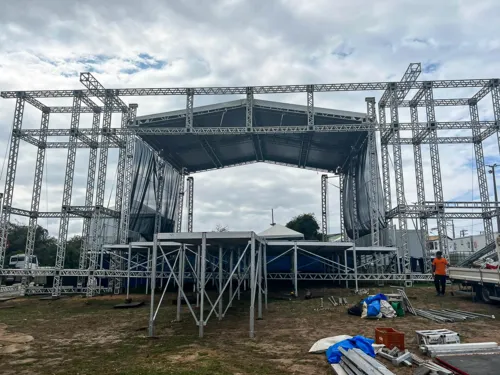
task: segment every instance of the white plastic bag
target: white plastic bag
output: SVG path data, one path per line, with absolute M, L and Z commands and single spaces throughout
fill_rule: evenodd
M 341 341 L 352 338 L 352 336 L 346 335 L 337 335 L 337 336 L 325 338 L 321 339 L 314 343 L 312 347 L 310 348 L 309 353 L 313 353 L 318 354 L 326 352 L 327 349 L 331 346 Z

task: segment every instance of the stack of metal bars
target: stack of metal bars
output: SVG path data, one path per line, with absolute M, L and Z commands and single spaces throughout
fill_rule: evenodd
M 414 309 L 415 315 L 423 317 L 440 323 L 455 322 L 470 320 L 481 318 L 495 319 L 495 315 L 477 314 L 479 313 L 466 312 L 459 310 L 444 309 L 440 310 L 428 309 Z
M 341 347 L 338 348 L 342 354 L 342 358 L 340 362 L 340 370 L 337 370 L 339 367 L 334 367 L 338 375 L 345 375 L 343 374 L 352 375 L 396 375 L 389 370 L 382 364 L 359 349 L 352 349 L 346 350 Z

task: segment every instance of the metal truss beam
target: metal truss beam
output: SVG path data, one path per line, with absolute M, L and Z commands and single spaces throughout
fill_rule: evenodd
M 122 209 L 125 176 L 126 172 L 127 152 L 127 140 L 133 136 L 127 134 L 122 136 L 120 140 L 125 144 L 125 147 L 120 147 L 119 151 L 116 178 L 115 205 L 115 211 L 119 212 L 123 212 Z M 121 234 L 123 227 L 122 229 L 121 222 L 122 224 L 121 218 L 117 218 L 115 222 L 117 230 L 117 240 L 120 244 L 123 238 L 125 238 L 125 243 L 128 236 L 128 227 L 125 231 L 124 235 Z M 128 110 L 122 112 L 121 121 L 121 128 L 126 129 L 128 124 L 129 116 Z
M 409 86 L 406 84 L 415 82 L 419 76 L 421 72 L 421 63 L 410 63 L 400 82 L 403 85 L 400 85 L 397 94 L 398 103 L 404 99 L 410 90 Z M 389 84 L 387 88 L 384 92 L 379 102 L 379 106 L 385 107 L 390 100 L 391 95 L 390 88 Z
M 489 196 L 483 150 L 480 129 L 473 125 L 472 130 L 474 141 L 474 148 L 476 165 L 481 201 L 487 203 L 489 202 Z M 486 246 L 494 241 L 493 234 L 493 229 L 491 217 L 487 217 L 485 216 L 483 220 Z M 473 123 L 477 123 L 479 120 L 479 114 L 477 104 L 477 98 L 472 98 L 469 103 L 470 116 Z M 483 206 L 483 214 L 487 214 L 488 209 Z M 481 97 L 480 92 L 477 97 Z
M 221 162 L 214 149 L 210 144 L 205 137 L 199 135 L 198 139 L 202 147 L 207 155 L 210 159 L 213 164 L 216 168 L 221 168 L 223 167 L 223 163 Z
M 434 99 L 433 102 L 434 106 L 464 106 L 468 105 L 468 98 L 458 98 L 456 99 Z M 414 97 L 412 100 L 407 100 L 399 102 L 399 107 L 425 107 L 425 101 L 420 98 L 416 101 Z M 420 94 L 420 90 L 417 93 L 418 96 Z
M 494 118 L 497 125 L 497 137 L 499 148 L 500 150 L 500 82 L 496 82 L 498 83 L 493 87 L 491 92 L 492 96 L 492 101 Z
M 123 170 L 124 175 L 123 198 L 121 206 L 120 231 L 120 237 L 119 241 L 122 245 L 128 243 L 129 231 L 131 198 L 131 194 L 133 175 L 133 163 L 136 139 L 134 135 L 128 134 L 126 137 L 126 147 L 124 155 L 125 162 L 124 171 Z M 127 115 L 127 121 L 126 126 L 135 122 L 138 105 L 136 104 L 129 104 L 129 111 Z
M 38 226 L 37 222 L 42 186 L 46 152 L 45 145 L 47 137 L 46 134 L 49 124 L 50 112 L 46 109 L 43 110 L 40 128 L 41 132 L 35 165 L 35 173 L 33 185 L 31 205 L 31 215 L 29 219 L 28 230 L 25 249 L 25 268 L 31 268 L 32 263 L 31 261 L 34 251 L 36 232 Z M 27 279 L 23 278 L 22 283 L 23 287 L 27 286 Z
M 119 93 L 115 90 L 109 90 L 105 89 L 103 85 L 89 72 L 84 72 L 80 74 L 80 81 L 89 91 L 84 93 L 87 97 L 94 96 L 98 97 L 105 105 L 105 111 L 112 112 L 113 104 L 121 108 L 121 110 L 126 112 L 128 109 L 127 105 L 119 98 Z M 106 98 L 112 98 L 112 102 L 106 105 Z
M 76 134 L 78 130 L 80 119 L 81 96 L 76 92 L 73 101 L 73 108 L 74 110 L 71 117 L 70 129 L 73 133 L 70 137 L 67 158 L 63 191 L 62 206 L 61 210 L 62 216 L 60 221 L 55 264 L 56 271 L 64 268 L 64 262 L 65 258 L 69 224 L 70 217 L 67 211 L 71 205 L 76 155 L 76 148 L 77 138 Z M 53 287 L 52 296 L 60 296 L 60 287 L 62 282 L 60 274 L 56 273 L 53 280 Z
M 400 138 L 399 140 L 401 145 L 430 144 L 430 143 L 447 144 L 456 144 L 473 143 L 473 137 L 438 137 L 434 140 L 430 140 L 426 138 L 419 142 L 414 140 L 416 138 Z M 387 144 L 394 144 L 395 140 L 390 140 Z
M 89 155 L 89 163 L 88 167 L 86 189 L 85 206 L 88 207 L 92 206 L 94 197 L 95 184 L 97 160 L 97 154 L 98 150 L 97 147 L 91 147 Z M 89 218 L 84 218 L 82 233 L 82 243 L 79 258 L 79 269 L 82 270 L 86 268 L 87 264 L 87 253 L 91 250 L 92 242 L 90 237 L 91 233 L 90 231 L 91 227 L 91 217 Z M 101 112 L 93 112 L 92 129 L 95 131 L 91 137 L 92 144 L 97 144 L 98 136 L 98 131 L 100 127 Z M 78 285 L 81 289 L 83 285 L 83 280 L 81 277 L 78 281 Z
M 328 229 L 328 175 L 324 174 L 321 177 L 321 196 L 322 218 L 321 227 L 322 231 L 323 241 L 327 241 Z
M 124 129 L 115 128 L 106 131 L 114 136 L 130 133 L 137 135 L 184 135 L 188 134 L 209 135 L 248 135 L 249 133 L 245 127 L 194 127 L 190 133 L 187 133 L 185 127 L 146 127 L 142 128 L 134 128 Z M 321 125 L 314 125 L 313 131 L 321 133 L 344 132 L 366 132 L 372 130 L 374 125 L 377 130 L 385 130 L 381 121 L 381 126 L 367 122 L 359 124 L 343 124 Z M 304 133 L 308 132 L 308 128 L 305 124 L 304 126 L 265 126 L 253 127 L 250 133 L 257 134 L 289 134 Z M 451 122 L 436 122 L 435 125 L 436 130 L 454 130 L 471 129 L 473 123 L 469 121 L 455 121 Z M 69 129 L 49 129 L 47 136 L 69 136 Z M 479 128 L 491 128 L 497 125 L 495 121 L 479 121 Z M 21 130 L 22 135 L 39 136 L 41 131 L 34 129 Z M 399 123 L 399 130 L 413 130 L 415 124 L 409 123 Z M 80 134 L 90 135 L 94 132 L 90 128 L 80 130 Z M 419 126 L 427 126 L 427 123 L 419 123 Z
M 182 231 L 183 206 L 184 200 L 185 181 L 186 171 L 182 170 L 179 183 L 178 199 L 176 212 L 177 212 L 176 228 L 176 232 L 179 233 Z
M 339 171 L 339 192 L 340 200 L 339 204 L 340 218 L 340 227 L 341 241 L 347 241 L 348 239 L 345 228 L 344 217 L 344 192 L 345 184 L 344 182 L 346 177 L 345 176 L 342 172 L 343 171 Z
M 398 104 L 397 87 L 395 84 L 391 89 L 390 103 L 391 121 L 391 125 L 393 132 L 393 138 L 395 142 L 393 145 L 394 165 L 397 205 L 403 205 L 406 203 L 404 187 L 403 168 L 400 139 L 399 126 L 399 115 Z M 398 213 L 398 224 L 401 235 L 401 250 L 404 262 L 404 273 L 411 273 L 410 256 L 408 246 L 407 222 L 405 217 Z
M 192 89 L 187 89 L 186 98 L 186 116 L 185 127 L 187 132 L 190 132 L 194 125 L 193 120 L 194 97 L 194 93 Z
M 187 178 L 187 202 L 188 220 L 187 231 L 189 232 L 193 232 L 193 217 L 194 211 L 193 213 L 194 205 L 194 180 L 192 176 L 191 176 Z
M 370 166 L 370 181 L 369 185 L 370 203 L 370 212 L 371 242 L 372 246 L 379 246 L 380 240 L 379 220 L 378 183 L 379 179 L 378 168 L 378 163 L 376 143 L 376 136 L 375 125 L 373 130 L 368 132 L 368 147 Z M 367 97 L 365 100 L 367 104 L 367 118 L 370 123 L 376 123 L 375 97 Z
M 382 90 L 386 90 L 393 82 L 373 82 L 369 83 L 349 83 L 327 84 L 314 84 L 314 92 L 320 92 L 372 91 Z M 179 95 L 187 95 L 189 88 L 124 88 L 112 90 L 114 95 L 119 96 L 156 96 Z M 308 85 L 275 85 L 273 86 L 253 86 L 254 94 L 269 94 L 302 93 L 307 92 Z M 488 83 L 491 79 L 466 79 L 462 80 L 439 80 L 433 81 L 434 88 L 465 88 L 482 87 Z M 192 88 L 194 95 L 245 95 L 247 87 L 198 87 Z M 73 97 L 73 90 L 35 90 L 24 92 L 32 98 L 50 98 Z M 83 77 L 80 81 L 87 87 L 93 89 L 83 93 L 90 97 L 95 96 L 100 97 L 104 88 L 101 86 L 96 87 L 92 84 L 97 81 L 92 77 L 90 73 L 82 73 Z M 398 83 L 400 88 L 409 89 L 420 89 L 426 81 L 416 81 L 414 82 L 402 82 Z M 20 91 L 4 91 L 0 93 L 0 97 L 5 98 L 16 98 Z M 121 103 L 117 106 L 125 107 Z
M 156 200 L 155 221 L 154 225 L 155 225 L 154 233 L 156 234 L 161 232 L 162 224 L 161 219 L 162 221 L 163 190 L 164 192 L 165 175 L 164 177 L 165 167 L 166 163 L 161 156 L 158 156 L 157 163 L 157 167 L 158 189 L 156 192 Z
M 11 206 L 13 196 L 19 150 L 20 138 L 20 132 L 21 130 L 25 104 L 25 96 L 20 92 L 16 101 L 12 130 L 12 135 L 7 164 L 7 168 L 5 178 L 5 189 L 2 204 L 4 208 L 1 215 L 0 220 L 0 268 L 3 268 L 6 250 L 8 242 L 8 233 L 10 217 L 10 211 L 6 208 Z

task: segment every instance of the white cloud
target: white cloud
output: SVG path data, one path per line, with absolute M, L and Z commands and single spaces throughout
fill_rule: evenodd
M 500 41 L 497 36 L 497 18 L 500 13 L 500 4 L 494 0 L 445 2 L 422 0 L 418 2 L 389 0 L 373 2 L 357 0 L 341 3 L 322 0 L 305 2 L 296 0 L 268 1 L 190 1 L 164 2 L 149 0 L 138 3 L 130 0 L 112 1 L 20 1 L 3 3 L 0 18 L 0 90 L 81 88 L 76 73 L 93 69 L 97 78 L 108 87 L 148 87 L 277 84 L 398 80 L 410 62 L 422 62 L 425 70 L 420 79 L 489 78 L 498 75 Z M 261 164 L 195 175 L 195 230 L 212 230 L 217 223 L 228 225 L 232 229 L 264 229 L 270 222 L 270 209 L 275 208 L 277 220 L 283 223 L 301 212 L 315 212 L 320 219 L 320 175 L 313 172 Z M 477 176 L 471 168 L 472 145 L 444 145 L 440 148 L 445 199 L 478 195 Z M 60 205 L 66 155 L 60 150 L 47 150 L 47 168 L 40 210 L 55 209 Z M 14 202 L 17 207 L 29 208 L 36 148 L 23 145 L 20 153 Z M 365 96 L 380 96 L 377 92 L 317 94 L 315 105 L 355 111 L 366 111 Z M 139 116 L 184 107 L 184 98 L 161 97 L 124 99 L 139 104 Z M 412 146 L 403 146 L 406 200 L 416 201 Z M 12 120 L 14 100 L 0 100 L 0 149 L 5 150 Z M 88 150 L 79 150 L 75 180 L 74 203 L 83 203 Z M 338 191 L 332 186 L 330 190 L 330 232 L 338 231 Z M 423 146 L 426 194 L 429 200 L 434 196 L 428 146 Z M 438 120 L 467 119 L 469 111 L 453 108 L 437 109 Z M 40 114 L 27 107 L 24 127 L 39 128 Z M 494 136 L 484 144 L 485 155 L 491 160 L 498 157 L 498 145 Z M 473 95 L 469 89 L 446 92 L 436 90 L 435 97 L 460 97 Z M 51 128 L 69 128 L 68 116 L 52 115 Z M 267 99 L 305 103 L 305 95 L 268 96 Z M 481 111 L 481 118 L 492 118 L 491 99 L 487 97 Z M 221 97 L 195 98 L 196 105 L 225 100 Z M 116 153 L 111 153 L 108 175 L 112 179 L 116 166 Z M 57 220 L 48 221 L 51 234 L 57 234 Z M 90 127 L 91 117 L 82 116 L 81 127 Z M 408 111 L 401 110 L 401 118 L 409 121 Z M 113 196 L 110 180 L 105 197 Z M 119 126 L 119 116 L 114 115 L 113 125 Z M 471 135 L 463 132 L 448 132 L 449 135 Z M 79 233 L 78 225 L 72 224 L 72 233 Z M 0 152 L 0 162 L 4 166 L 4 152 Z M 476 222 L 474 229 L 479 230 L 482 224 Z M 459 224 L 470 227 L 471 221 Z M 5 171 L 0 182 L 4 185 Z

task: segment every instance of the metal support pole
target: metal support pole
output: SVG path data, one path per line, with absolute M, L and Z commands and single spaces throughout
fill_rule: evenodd
M 40 136 L 35 166 L 35 173 L 33 185 L 30 214 L 25 251 L 25 256 L 24 269 L 26 270 L 31 269 L 35 242 L 35 236 L 38 226 L 37 222 L 40 200 L 43 178 L 46 150 L 47 132 L 49 124 L 50 109 L 46 108 L 42 112 L 42 116 L 40 128 Z M 23 293 L 25 288 L 27 287 L 29 278 L 23 275 L 22 279 Z
M 353 254 L 354 277 L 355 279 L 355 291 L 358 292 L 358 277 L 357 264 L 356 241 L 358 238 L 358 227 L 357 204 L 357 192 L 356 175 L 356 171 L 355 164 L 351 158 L 352 176 L 353 202 L 353 212 L 351 215 L 351 222 L 353 233 L 353 248 L 352 246 Z
M 148 247 L 147 259 L 146 268 L 146 273 L 149 273 L 150 271 L 151 255 L 151 251 Z M 149 286 L 149 278 L 146 278 L 146 294 L 148 294 Z
M 249 335 L 251 339 L 255 337 L 255 279 L 255 250 L 255 237 L 252 231 L 251 238 L 250 264 L 250 280 L 251 298 L 249 318 L 250 321 L 249 326 Z
M 12 135 L 5 178 L 5 184 L 3 204 L 5 208 L 2 213 L 2 217 L 0 217 L 0 267 L 3 268 L 4 264 L 4 260 L 8 242 L 8 234 L 10 218 L 10 210 L 12 203 L 17 166 L 22 123 L 26 96 L 24 93 L 20 92 L 17 95 L 12 128 Z
M 490 168 L 489 173 L 492 174 L 493 179 L 494 191 L 495 202 L 495 206 L 498 210 L 498 202 L 499 204 L 498 197 L 498 192 L 496 178 L 496 170 L 495 170 L 498 166 L 495 162 L 495 164 L 486 166 Z M 500 216 L 496 216 L 497 224 L 497 233 L 500 233 Z M 453 221 L 452 219 L 453 233 L 454 239 L 455 237 L 455 230 Z
M 258 285 L 257 289 L 258 295 L 258 313 L 257 317 L 258 319 L 262 319 L 262 295 L 263 291 L 262 284 L 262 261 L 263 263 L 262 254 L 262 244 L 263 243 L 259 242 L 259 248 L 257 268 L 257 281 Z
M 294 283 L 294 290 L 295 296 L 297 299 L 298 295 L 298 250 L 296 241 L 294 241 L 293 254 L 293 263 Z
M 263 247 L 264 248 L 263 257 L 263 264 L 264 280 L 264 284 L 265 308 L 267 311 L 268 307 L 268 287 L 267 268 L 267 246 L 265 243 Z
M 328 175 L 324 174 L 321 177 L 321 194 L 322 216 L 322 240 L 327 242 L 328 226 Z
M 196 264 L 195 268 L 196 278 L 194 286 L 195 286 L 196 298 L 196 306 L 197 308 L 201 305 L 199 305 L 200 301 L 200 292 L 199 294 L 200 286 L 200 257 L 201 247 L 197 246 L 196 260 Z
M 223 308 L 223 295 L 222 297 L 223 292 L 222 287 L 223 289 L 223 250 L 222 246 L 219 246 L 218 263 L 218 290 L 221 296 L 220 295 L 218 306 L 218 310 L 219 314 L 218 316 L 219 320 L 222 320 Z
M 232 277 L 229 284 L 229 304 L 230 308 L 232 306 L 233 292 L 233 282 Z M 234 249 L 231 249 L 230 251 L 229 264 L 229 272 L 232 272 L 233 268 L 233 264 L 234 260 L 233 261 L 234 253 Z
M 131 264 L 131 260 L 132 246 L 133 245 L 129 244 L 128 249 L 128 254 L 127 273 L 127 281 L 126 298 L 129 299 L 130 285 L 130 280 Z
M 156 274 L 156 265 L 158 245 L 157 235 L 155 234 L 154 236 L 152 254 L 152 271 L 150 275 L 151 279 L 151 291 L 150 308 L 149 331 L 149 337 L 154 337 L 154 313 L 155 307 L 154 309 L 155 302 L 154 300 L 155 296 Z
M 204 297 L 205 293 L 206 261 L 206 232 L 203 232 L 202 235 L 201 253 L 200 262 L 200 274 L 201 274 L 199 287 L 200 303 L 200 308 L 199 329 L 199 338 L 203 337 L 204 327 Z
M 183 285 L 184 274 L 185 254 L 185 246 L 183 243 L 179 249 L 178 277 L 178 283 L 177 306 L 177 310 L 176 321 L 180 322 L 181 320 L 180 316 L 181 314 L 182 297 Z
M 188 220 L 188 224 L 187 231 L 189 232 L 193 232 L 193 213 L 194 206 L 193 208 L 194 200 L 194 180 L 192 176 L 191 176 L 187 178 L 187 200 Z
M 346 289 L 350 288 L 349 287 L 348 276 L 348 263 L 347 254 L 347 250 L 344 250 L 344 268 L 346 280 Z
M 238 265 L 237 275 L 238 279 L 237 292 L 237 297 L 238 301 L 240 301 L 240 297 L 241 291 L 240 293 L 241 283 L 241 265 L 242 264 Z M 242 249 L 238 248 L 238 259 L 240 258 L 241 254 L 241 250 Z M 246 256 L 243 260 L 243 266 L 245 270 L 245 262 Z
M 476 165 L 481 200 L 483 203 L 489 203 L 489 196 L 488 185 L 484 160 L 483 148 L 479 123 L 479 114 L 476 99 L 469 99 L 469 106 L 472 125 L 472 132 L 473 136 Z M 483 220 L 486 244 L 487 245 L 494 241 L 493 234 L 493 227 L 491 217 L 487 216 L 489 209 L 486 204 L 482 209 L 484 215 Z

